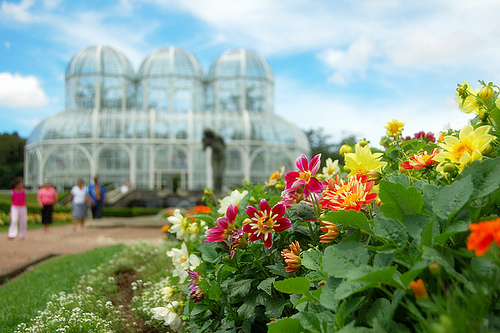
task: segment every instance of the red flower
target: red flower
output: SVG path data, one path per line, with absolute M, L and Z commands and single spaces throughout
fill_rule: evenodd
M 378 194 L 374 193 L 370 193 L 374 185 L 374 181 L 366 181 L 368 176 L 356 174 L 348 179 L 347 181 L 342 181 L 337 177 L 334 179 L 330 179 L 328 186 L 323 192 L 323 196 L 319 201 L 323 209 L 330 209 L 335 211 L 342 210 L 348 210 L 352 209 L 359 211 L 363 205 L 367 204 L 375 200 Z
M 235 226 L 235 219 L 238 213 L 238 206 L 234 205 L 229 205 L 227 209 L 226 215 L 218 218 L 216 223 L 217 225 L 213 227 L 206 231 L 205 236 L 207 237 L 205 241 L 214 242 L 222 242 L 228 239 L 231 233 Z
M 321 154 L 318 154 L 311 159 L 310 163 L 305 155 L 301 155 L 296 161 L 296 165 L 299 171 L 290 172 L 285 175 L 286 185 L 287 190 L 295 191 L 301 188 L 304 188 L 304 197 L 308 197 L 310 193 L 318 193 L 323 190 L 323 186 L 321 182 L 316 178 L 314 176 L 320 168 L 320 163 Z
M 500 247 L 500 218 L 498 218 L 493 220 L 476 223 L 469 225 L 469 229 L 471 232 L 467 240 L 467 250 L 474 251 L 477 256 L 481 256 L 486 253 L 493 242 L 496 241 Z
M 267 200 L 263 199 L 260 202 L 260 213 L 254 206 L 248 206 L 245 211 L 249 218 L 244 221 L 243 230 L 246 233 L 251 233 L 247 241 L 252 242 L 261 239 L 263 240 L 266 247 L 271 248 L 273 243 L 272 234 L 273 231 L 280 232 L 290 227 L 291 223 L 289 219 L 283 217 L 286 212 L 286 207 L 282 204 L 277 204 L 271 209 Z
M 405 169 L 414 169 L 419 170 L 432 165 L 439 162 L 434 160 L 435 155 L 440 152 L 436 149 L 433 149 L 431 153 L 429 154 L 428 155 L 426 151 L 424 154 L 415 155 L 410 157 L 410 160 L 400 163 L 400 167 L 404 168 Z

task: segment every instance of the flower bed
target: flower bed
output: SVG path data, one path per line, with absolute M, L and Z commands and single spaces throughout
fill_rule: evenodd
M 346 163 L 342 170 L 337 161 L 327 160 L 321 172 L 321 155 L 309 159 L 302 155 L 296 160 L 297 171 L 277 170 L 265 184 L 245 185 L 220 201 L 210 190 L 202 198 L 207 205 L 188 212 L 176 210 L 166 212 L 169 223 L 162 228 L 167 240 L 175 237 L 180 241 L 178 246 L 150 254 L 149 258 L 169 259 L 170 266 L 162 267 L 154 279 L 133 281 L 130 287 L 135 293 L 129 304 L 130 310 L 154 332 L 386 332 L 500 332 L 500 217 L 500 159 L 499 154 L 500 102 L 498 86 L 482 83 L 482 89 L 472 90 L 464 81 L 456 91 L 460 110 L 476 113 L 474 119 L 460 131 L 446 130 L 436 140 L 433 133 L 418 132 L 412 138 L 404 135 L 404 123 L 394 119 L 386 125 L 386 134 L 381 141 L 384 151 L 371 148 L 366 140 L 340 149 Z M 97 288 L 90 280 L 82 285 Z M 144 266 L 138 265 L 137 272 L 142 273 Z M 102 286 L 107 283 L 101 273 Z M 115 288 L 115 281 L 107 281 Z

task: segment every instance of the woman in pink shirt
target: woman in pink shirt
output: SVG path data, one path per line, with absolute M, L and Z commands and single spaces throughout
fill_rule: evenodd
M 42 222 L 44 225 L 44 231 L 48 232 L 48 228 L 52 221 L 52 216 L 53 210 L 57 204 L 58 199 L 56 189 L 52 187 L 49 181 L 45 179 L 44 186 L 40 188 L 37 194 L 37 199 L 40 209 L 41 207 Z
M 11 213 L 11 220 L 9 229 L 8 234 L 8 239 L 13 240 L 18 234 L 18 221 L 19 223 L 19 237 L 24 240 L 26 236 L 27 228 L 27 218 L 26 195 L 26 191 L 23 184 L 23 179 L 20 177 L 16 177 L 11 184 L 11 189 L 10 193 L 12 198 Z

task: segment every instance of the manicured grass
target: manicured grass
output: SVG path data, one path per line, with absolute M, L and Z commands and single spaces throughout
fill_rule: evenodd
M 98 248 L 87 252 L 56 258 L 40 265 L 31 271 L 7 283 L 0 287 L 0 332 L 12 332 L 19 323 L 26 322 L 37 315 L 37 312 L 44 309 L 52 294 L 62 291 L 70 292 L 80 279 L 82 275 L 88 274 L 90 270 L 96 268 L 103 263 L 108 261 L 112 258 L 114 254 L 123 250 L 124 245 L 114 245 L 108 247 Z

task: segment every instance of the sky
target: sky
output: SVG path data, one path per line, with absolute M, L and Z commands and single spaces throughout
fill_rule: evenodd
M 249 1 L 225 0 L 3 0 L 0 5 L 0 133 L 17 133 L 27 139 L 34 127 L 50 115 L 64 110 L 66 65 L 80 49 L 99 44 L 113 47 L 125 54 L 137 70 L 148 54 L 159 48 L 173 46 L 188 50 L 198 58 L 207 73 L 212 62 L 227 49 L 244 48 L 254 51 L 266 59 L 272 68 L 275 81 L 275 113 L 304 130 L 321 129 L 335 144 L 350 135 L 368 139 L 375 147 L 385 133 L 384 125 L 394 118 L 405 123 L 404 136 L 420 131 L 439 133 L 446 126 L 460 130 L 472 116 L 460 112 L 454 99 L 457 84 L 464 80 L 479 88 L 478 80 L 500 84 L 500 0 L 417 0 L 253 0 Z

